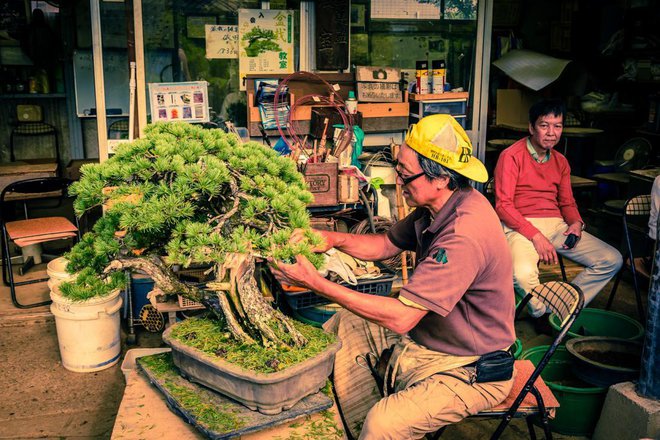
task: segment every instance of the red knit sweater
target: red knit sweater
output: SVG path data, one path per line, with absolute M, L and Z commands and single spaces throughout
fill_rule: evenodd
M 495 181 L 496 211 L 501 221 L 507 226 L 530 239 L 540 231 L 524 218 L 563 218 L 566 223 L 570 225 L 577 221 L 582 222 L 571 188 L 570 177 L 570 167 L 565 156 L 553 149 L 547 163 L 537 163 L 526 147 L 527 138 L 522 138 L 501 153 L 495 169 Z

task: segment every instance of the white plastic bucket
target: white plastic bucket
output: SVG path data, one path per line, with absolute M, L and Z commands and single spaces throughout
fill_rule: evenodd
M 108 368 L 116 364 L 119 360 L 121 352 L 120 333 L 120 310 L 122 306 L 122 300 L 119 288 L 107 296 L 81 301 L 72 301 L 60 295 L 56 286 L 49 295 L 53 301 L 50 308 L 55 318 L 60 352 L 63 366 L 70 371 L 79 372 L 92 372 Z
M 69 261 L 64 257 L 60 257 L 53 260 L 48 263 L 46 271 L 49 278 L 48 285 L 51 291 L 53 290 L 55 286 L 59 286 L 63 282 L 73 280 L 76 276 L 75 274 L 71 274 L 66 271 L 66 267 Z

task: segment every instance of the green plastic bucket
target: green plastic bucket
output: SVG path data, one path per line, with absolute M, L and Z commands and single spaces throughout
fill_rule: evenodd
M 644 334 L 644 328 L 638 321 L 620 313 L 600 309 L 588 308 L 584 308 L 576 320 L 569 330 L 567 338 L 571 338 L 585 336 L 602 336 L 613 337 L 632 340 L 641 340 Z M 560 320 L 556 315 L 552 314 L 548 320 L 557 335 L 560 328 Z
M 541 376 L 561 405 L 556 411 L 555 419 L 550 419 L 549 423 L 552 430 L 564 435 L 579 436 L 590 436 L 593 432 L 598 421 L 607 391 L 605 387 L 595 387 L 580 380 L 572 373 L 572 358 L 564 346 L 559 346 L 542 372 Z M 522 354 L 521 359 L 528 359 L 536 366 L 548 348 L 548 345 L 534 347 L 527 350 Z

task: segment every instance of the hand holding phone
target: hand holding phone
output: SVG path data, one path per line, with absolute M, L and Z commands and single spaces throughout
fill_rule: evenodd
M 567 249 L 571 249 L 574 248 L 577 243 L 579 239 L 579 238 L 576 234 L 570 233 L 567 237 L 564 243 L 564 247 Z

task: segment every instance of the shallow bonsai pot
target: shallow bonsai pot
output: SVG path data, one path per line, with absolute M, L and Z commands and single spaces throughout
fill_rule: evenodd
M 316 356 L 278 372 L 268 374 L 252 372 L 188 346 L 169 336 L 176 323 L 163 332 L 163 341 L 172 348 L 173 361 L 183 375 L 193 382 L 197 382 L 239 402 L 252 410 L 256 410 L 264 414 L 273 415 L 290 408 L 303 398 L 319 391 L 325 384 L 332 371 L 335 355 L 341 346 L 341 341 L 335 342 L 324 351 Z
M 573 338 L 566 342 L 566 349 L 574 358 L 573 372 L 577 377 L 588 383 L 602 387 L 608 387 L 614 384 L 637 379 L 639 375 L 642 346 L 640 342 L 625 339 L 599 336 Z

